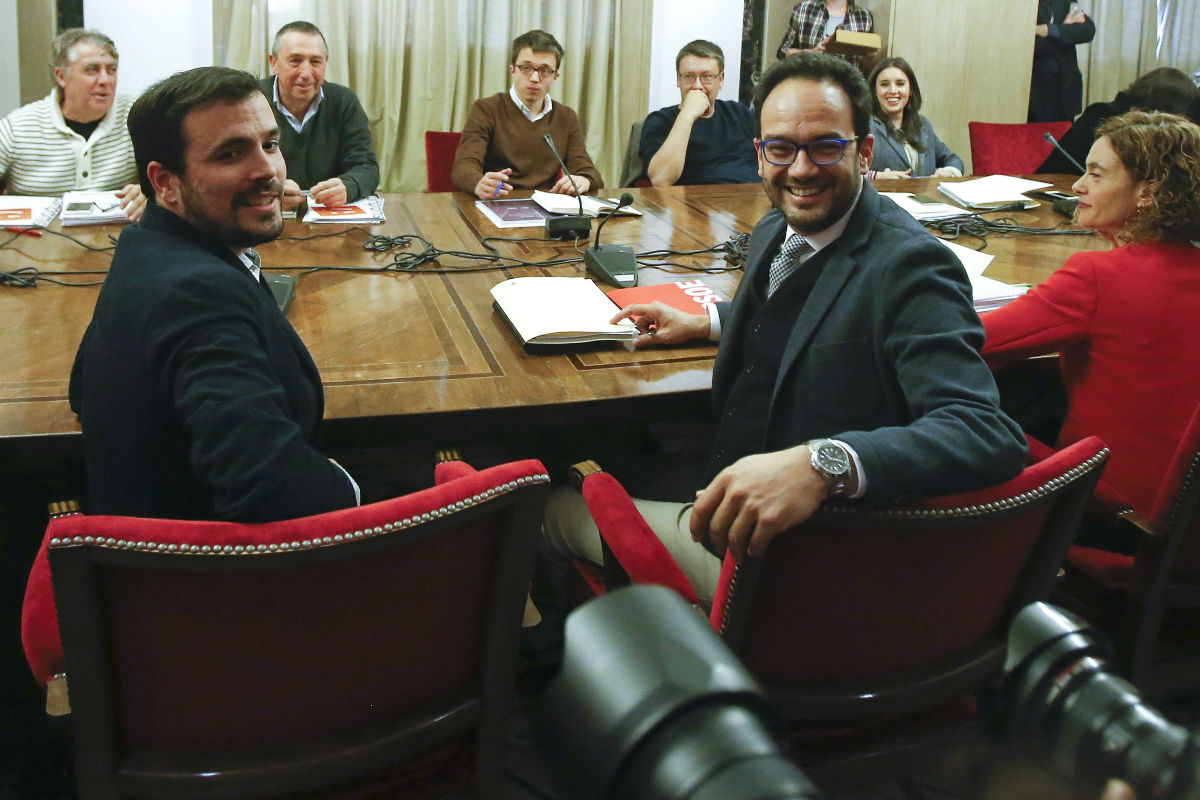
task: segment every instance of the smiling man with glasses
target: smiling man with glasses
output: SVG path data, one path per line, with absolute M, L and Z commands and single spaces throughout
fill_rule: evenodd
M 753 140 L 756 130 L 753 112 L 740 102 L 717 99 L 724 82 L 724 57 L 719 45 L 705 40 L 695 40 L 685 45 L 676 57 L 676 81 L 681 94 L 681 104 L 661 109 L 650 114 L 644 122 L 639 150 L 648 177 L 654 186 L 757 182 L 758 178 Z
M 847 62 L 825 54 L 805 52 L 780 61 L 766 72 L 757 90 L 759 172 L 773 208 L 753 230 L 743 278 L 732 302 L 713 304 L 711 314 L 691 315 L 660 303 L 628 306 L 614 318 L 632 317 L 641 333 L 635 346 L 668 345 L 696 338 L 720 340 L 711 387 L 717 429 L 703 487 L 675 503 L 636 501 L 639 509 L 705 601 L 711 601 L 726 548 L 737 559 L 762 553 L 773 536 L 806 520 L 828 498 L 860 499 L 870 503 L 963 491 L 995 484 L 1014 476 L 1025 464 L 1026 444 L 1019 427 L 1000 410 L 994 379 L 979 353 L 984 338 L 964 269 L 955 256 L 908 215 L 862 179 L 874 151 L 869 129 L 870 95 L 862 75 Z M 578 492 L 568 489 L 551 493 L 544 530 L 549 544 L 560 552 L 600 560 L 600 539 Z
M 602 179 L 587 151 L 579 119 L 572 109 L 551 100 L 550 91 L 561 69 L 563 48 L 551 34 L 541 30 L 534 30 L 517 37 L 512 44 L 509 70 L 512 81 L 511 90 L 475 101 L 470 110 L 452 168 L 452 179 L 456 188 L 485 200 L 504 196 L 514 188 L 539 189 L 566 194 L 585 193 L 603 186 Z M 542 139 L 547 133 L 551 136 L 557 149 L 574 177 L 574 184 L 561 170 L 553 152 Z

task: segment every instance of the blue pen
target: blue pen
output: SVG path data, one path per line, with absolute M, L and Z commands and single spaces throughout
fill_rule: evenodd
M 496 188 L 493 193 L 493 197 L 497 197 L 499 194 L 503 185 L 503 180 L 498 183 Z

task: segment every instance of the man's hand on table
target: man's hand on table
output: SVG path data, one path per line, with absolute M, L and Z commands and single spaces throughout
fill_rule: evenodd
M 489 200 L 507 195 L 513 188 L 507 181 L 512 171 L 510 167 L 500 171 L 484 173 L 477 183 L 475 189 L 475 195 L 482 200 Z
M 690 531 L 694 540 L 701 541 L 706 532 L 718 551 L 727 549 L 739 563 L 747 556 L 761 555 L 774 536 L 807 520 L 827 497 L 828 484 L 811 466 L 809 448 L 804 444 L 784 450 L 747 456 L 721 471 L 707 487 L 698 493 L 690 519 Z
M 137 222 L 143 214 L 148 200 L 142 192 L 139 184 L 128 184 L 115 193 L 120 200 L 123 215 L 131 222 Z
M 677 344 L 693 339 L 704 339 L 709 336 L 710 322 L 707 314 L 690 314 L 658 301 L 648 304 L 636 304 L 625 307 L 609 321 L 614 323 L 626 318 L 633 320 L 640 334 L 634 341 L 634 347 L 639 348 L 651 346 Z
M 348 201 L 348 191 L 342 179 L 335 177 L 317 183 L 312 186 L 309 193 L 313 201 L 328 207 L 338 207 L 345 206 Z
M 590 180 L 588 178 L 578 175 L 573 176 L 574 180 L 574 186 L 571 181 L 571 178 L 564 174 L 556 182 L 549 191 L 555 193 L 574 195 L 577 193 L 581 195 L 587 193 L 591 186 Z M 576 193 L 576 185 L 579 189 Z

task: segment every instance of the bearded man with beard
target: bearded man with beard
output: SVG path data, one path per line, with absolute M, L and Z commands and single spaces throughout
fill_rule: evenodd
M 697 338 L 719 340 L 711 395 L 718 426 L 706 477 L 692 504 L 634 501 L 707 605 L 711 602 L 726 549 L 737 559 L 762 554 L 772 537 L 805 521 L 829 496 L 875 503 L 902 497 L 938 495 L 985 487 L 1015 476 L 1024 466 L 1027 449 L 1020 428 L 999 409 L 996 385 L 980 354 L 984 334 L 961 263 L 914 219 L 862 179 L 873 155 L 869 89 L 855 66 L 823 53 L 802 52 L 772 65 L 756 89 L 758 169 L 773 209 L 754 228 L 743 278 L 732 302 L 709 305 L 709 314 L 691 315 L 660 303 L 628 306 L 613 318 L 633 318 L 641 333 L 635 346 L 671 344 Z M 551 493 L 544 528 L 548 543 L 558 552 L 601 562 L 599 535 L 578 492 L 565 488 Z
M 71 373 L 70 403 L 81 419 L 88 479 L 88 514 L 262 522 L 308 515 L 357 504 L 359 491 L 351 476 L 313 447 L 323 409 L 323 393 L 318 371 L 302 341 L 278 308 L 260 273 L 260 261 L 252 246 L 276 239 L 282 231 L 281 203 L 286 172 L 275 115 L 252 74 L 208 66 L 176 74 L 150 87 L 129 110 L 129 125 L 142 191 L 150 201 L 140 222 L 124 230 Z

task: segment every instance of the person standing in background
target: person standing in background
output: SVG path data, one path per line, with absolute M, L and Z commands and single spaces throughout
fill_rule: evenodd
M 1040 0 L 1037 19 L 1028 116 L 1028 122 L 1071 121 L 1082 109 L 1082 77 L 1077 61 L 1076 46 L 1093 40 L 1096 30 L 1094 22 L 1072 0 Z
M 824 51 L 830 39 L 838 28 L 859 32 L 874 32 L 873 16 L 869 10 L 857 6 L 853 0 L 805 0 L 795 6 L 790 16 L 788 28 L 777 51 L 777 57 L 781 59 L 804 50 Z M 838 56 L 846 59 L 862 70 L 863 56 Z

